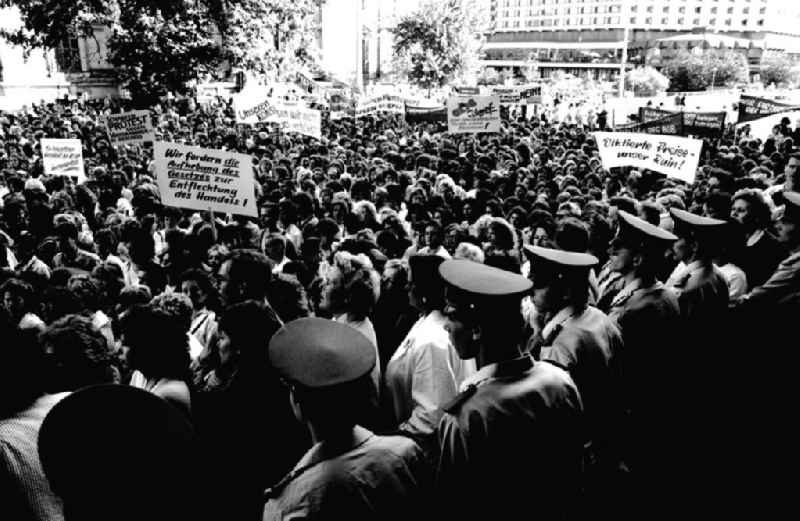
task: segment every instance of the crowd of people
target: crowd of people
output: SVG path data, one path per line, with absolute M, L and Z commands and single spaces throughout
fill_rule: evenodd
M 579 519 L 601 516 L 641 519 L 686 515 L 683 504 L 715 503 L 756 486 L 740 477 L 744 467 L 762 480 L 764 464 L 782 457 L 772 421 L 789 412 L 791 341 L 800 290 L 800 153 L 788 125 L 764 142 L 730 128 L 720 140 L 706 140 L 694 184 L 631 168 L 603 169 L 592 135 L 580 120 L 506 119 L 499 134 L 453 135 L 440 123 L 409 124 L 397 114 L 324 122 L 322 140 L 283 132 L 272 125 L 238 125 L 229 103 L 169 99 L 152 108 L 157 140 L 248 153 L 253 159 L 259 219 L 162 206 L 150 146 L 111 146 L 102 117 L 129 108 L 119 100 L 59 100 L 0 115 L 0 216 L 0 360 L 0 518 L 10 520 L 207 519 Z M 82 140 L 87 181 L 44 175 L 40 141 L 45 137 Z M 749 426 L 776 438 L 760 445 L 759 457 L 747 457 L 739 435 Z

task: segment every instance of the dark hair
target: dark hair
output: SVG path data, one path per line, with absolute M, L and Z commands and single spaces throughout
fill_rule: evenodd
M 85 275 L 74 276 L 67 282 L 67 289 L 75 295 L 79 302 L 83 311 L 93 312 L 99 310 L 100 298 L 100 289 L 96 281 Z
M 41 344 L 45 346 L 47 374 L 46 388 L 50 392 L 74 391 L 85 386 L 114 382 L 116 374 L 113 364 L 114 358 L 106 339 L 94 326 L 90 318 L 82 315 L 71 314 L 60 318 L 51 324 L 39 337 Z
M 287 323 L 299 318 L 307 317 L 310 315 L 309 304 L 306 292 L 303 286 L 296 277 L 288 274 L 280 273 L 270 282 L 269 299 L 270 304 L 283 322 Z
M 42 353 L 36 338 L 37 332 L 33 330 L 20 330 L 12 325 L 6 312 L 0 307 L 0 337 L 3 343 L 2 356 L 2 365 L 9 369 L 0 383 L 0 420 L 9 417 L 28 407 L 45 391 L 44 382 L 44 366 Z
M 732 205 L 737 199 L 741 199 L 748 203 L 750 212 L 753 216 L 754 223 L 757 229 L 762 229 L 768 226 L 771 220 L 771 213 L 767 203 L 759 190 L 755 189 L 743 189 L 736 192 L 731 201 Z
M 248 300 L 255 300 L 262 301 L 267 297 L 272 274 L 273 264 L 265 254 L 249 249 L 236 249 L 225 262 L 229 262 L 228 283 L 226 287 L 226 297 L 229 305 Z
M 558 248 L 568 251 L 581 253 L 588 251 L 590 235 L 588 227 L 585 223 L 574 217 L 565 217 L 559 221 L 554 239 Z
M 219 293 L 213 282 L 211 276 L 203 270 L 194 268 L 184 271 L 179 278 L 179 286 L 186 281 L 192 281 L 196 283 L 199 288 L 206 296 L 206 300 L 205 304 L 207 308 L 214 311 L 218 311 L 221 305 Z
M 183 380 L 187 379 L 190 362 L 188 336 L 183 321 L 165 310 L 152 305 L 136 305 L 121 319 L 121 327 L 125 345 L 129 348 L 128 359 L 131 369 L 140 370 L 147 378 L 163 378 Z
M 227 307 L 220 317 L 219 329 L 225 332 L 230 338 L 234 348 L 238 350 L 239 358 L 239 368 L 247 370 L 256 370 L 265 368 L 268 360 L 267 347 L 271 338 L 281 327 L 280 320 L 273 309 L 258 301 L 248 300 Z

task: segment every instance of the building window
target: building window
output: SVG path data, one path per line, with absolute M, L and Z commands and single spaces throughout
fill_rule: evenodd
M 749 7 L 744 7 L 742 11 L 743 14 L 749 14 Z
M 662 12 L 665 13 L 669 13 L 669 6 L 665 6 L 662 8 Z
M 685 13 L 685 8 L 686 7 L 682 6 L 680 8 L 679 6 L 678 12 L 682 14 Z
M 668 18 L 662 18 L 661 20 L 661 24 L 663 25 L 667 25 L 668 23 Z
M 713 25 L 712 26 L 716 25 L 716 20 L 715 18 L 711 18 L 709 21 L 709 25 Z
M 716 6 L 711 8 L 711 12 L 712 14 L 716 14 L 717 12 L 717 8 Z
M 652 13 L 653 11 L 653 7 L 652 5 L 648 5 L 646 10 L 648 13 Z
M 747 19 L 743 19 L 742 21 L 742 25 L 747 25 L 748 21 Z
M 684 18 L 678 18 L 677 22 L 679 25 L 683 25 L 684 23 Z
M 765 20 L 761 19 L 757 21 L 757 25 L 759 26 L 763 26 L 764 25 L 764 21 Z
M 733 13 L 733 7 L 729 7 L 727 10 L 728 15 Z
M 630 24 L 636 24 L 636 22 L 637 18 L 635 17 L 631 17 L 630 20 Z
M 618 16 L 616 16 L 611 19 L 611 23 L 617 25 L 620 23 L 620 17 Z
M 634 5 L 631 8 L 631 12 L 634 13 L 636 13 L 638 9 L 638 6 Z
M 700 25 L 700 20 L 701 19 L 697 18 L 693 20 L 692 24 L 696 27 Z
M 696 14 L 700 14 L 702 10 L 702 8 L 698 6 L 698 7 L 695 8 L 695 12 Z M 713 11 L 717 8 L 712 8 L 712 13 Z
M 730 19 L 726 19 L 724 23 L 726 26 L 730 26 L 732 24 L 732 20 L 729 18 Z
M 645 17 L 645 24 L 647 25 L 651 25 L 652 23 L 652 19 L 651 17 L 647 17 L 646 19 Z
M 759 14 L 765 14 L 766 10 L 766 7 L 761 7 L 759 10 Z

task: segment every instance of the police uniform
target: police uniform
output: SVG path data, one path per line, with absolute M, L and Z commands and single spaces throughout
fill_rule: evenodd
M 670 410 L 674 405 L 669 391 L 674 376 L 670 367 L 663 361 L 676 347 L 675 330 L 681 316 L 677 296 L 654 278 L 647 282 L 637 275 L 612 299 L 609 317 L 619 326 L 625 346 L 622 361 L 628 410 L 626 425 L 625 462 L 637 477 L 636 482 L 643 486 L 652 486 L 651 475 L 664 467 L 656 462 L 664 452 L 660 449 L 669 441 L 664 435 L 669 429 Z M 677 237 L 671 233 L 624 211 L 619 211 L 619 232 L 612 242 L 612 248 L 627 249 L 644 255 L 643 263 L 658 263 L 664 252 Z M 642 266 L 654 276 L 657 271 L 654 266 Z
M 410 519 L 425 505 L 424 495 L 430 484 L 430 472 L 421 449 L 410 438 L 395 436 L 379 436 L 356 424 L 350 431 L 334 439 L 320 439 L 302 458 L 289 474 L 265 493 L 264 520 L 291 519 Z M 364 335 L 345 325 L 319 318 L 302 318 L 287 324 L 270 340 L 269 353 L 270 361 L 280 375 L 293 385 L 316 391 L 336 388 L 368 376 L 376 361 L 374 346 Z
M 441 450 L 436 481 L 436 498 L 448 519 L 516 519 L 527 512 L 543 519 L 561 518 L 574 506 L 580 477 L 582 446 L 582 405 L 576 386 L 566 371 L 554 365 L 535 361 L 528 354 L 517 358 L 484 365 L 462 385 L 463 391 L 448 406 L 438 428 Z M 442 264 L 440 271 L 448 286 L 448 300 L 453 289 L 468 303 L 482 302 L 486 309 L 491 309 L 495 299 L 516 299 L 517 304 L 532 285 L 530 281 L 519 275 L 469 261 L 453 260 Z
M 595 307 L 586 305 L 581 308 L 568 306 L 558 311 L 545 325 L 541 333 L 542 345 L 539 351 L 539 359 L 552 362 L 566 369 L 577 384 L 586 413 L 587 429 L 587 440 L 590 444 L 589 461 L 606 466 L 616 466 L 619 459 L 619 439 L 624 410 L 621 359 L 623 345 L 620 331 L 607 315 Z M 526 245 L 525 250 L 535 267 L 533 273 L 549 273 L 555 276 L 587 277 L 591 267 L 597 264 L 597 258 L 592 255 Z

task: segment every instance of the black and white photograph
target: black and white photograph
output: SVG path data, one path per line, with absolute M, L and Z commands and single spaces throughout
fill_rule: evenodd
M 792 517 L 798 434 L 791 417 L 798 404 L 800 289 L 800 0 L 0 0 L 0 521 L 426 521 L 771 520 Z

